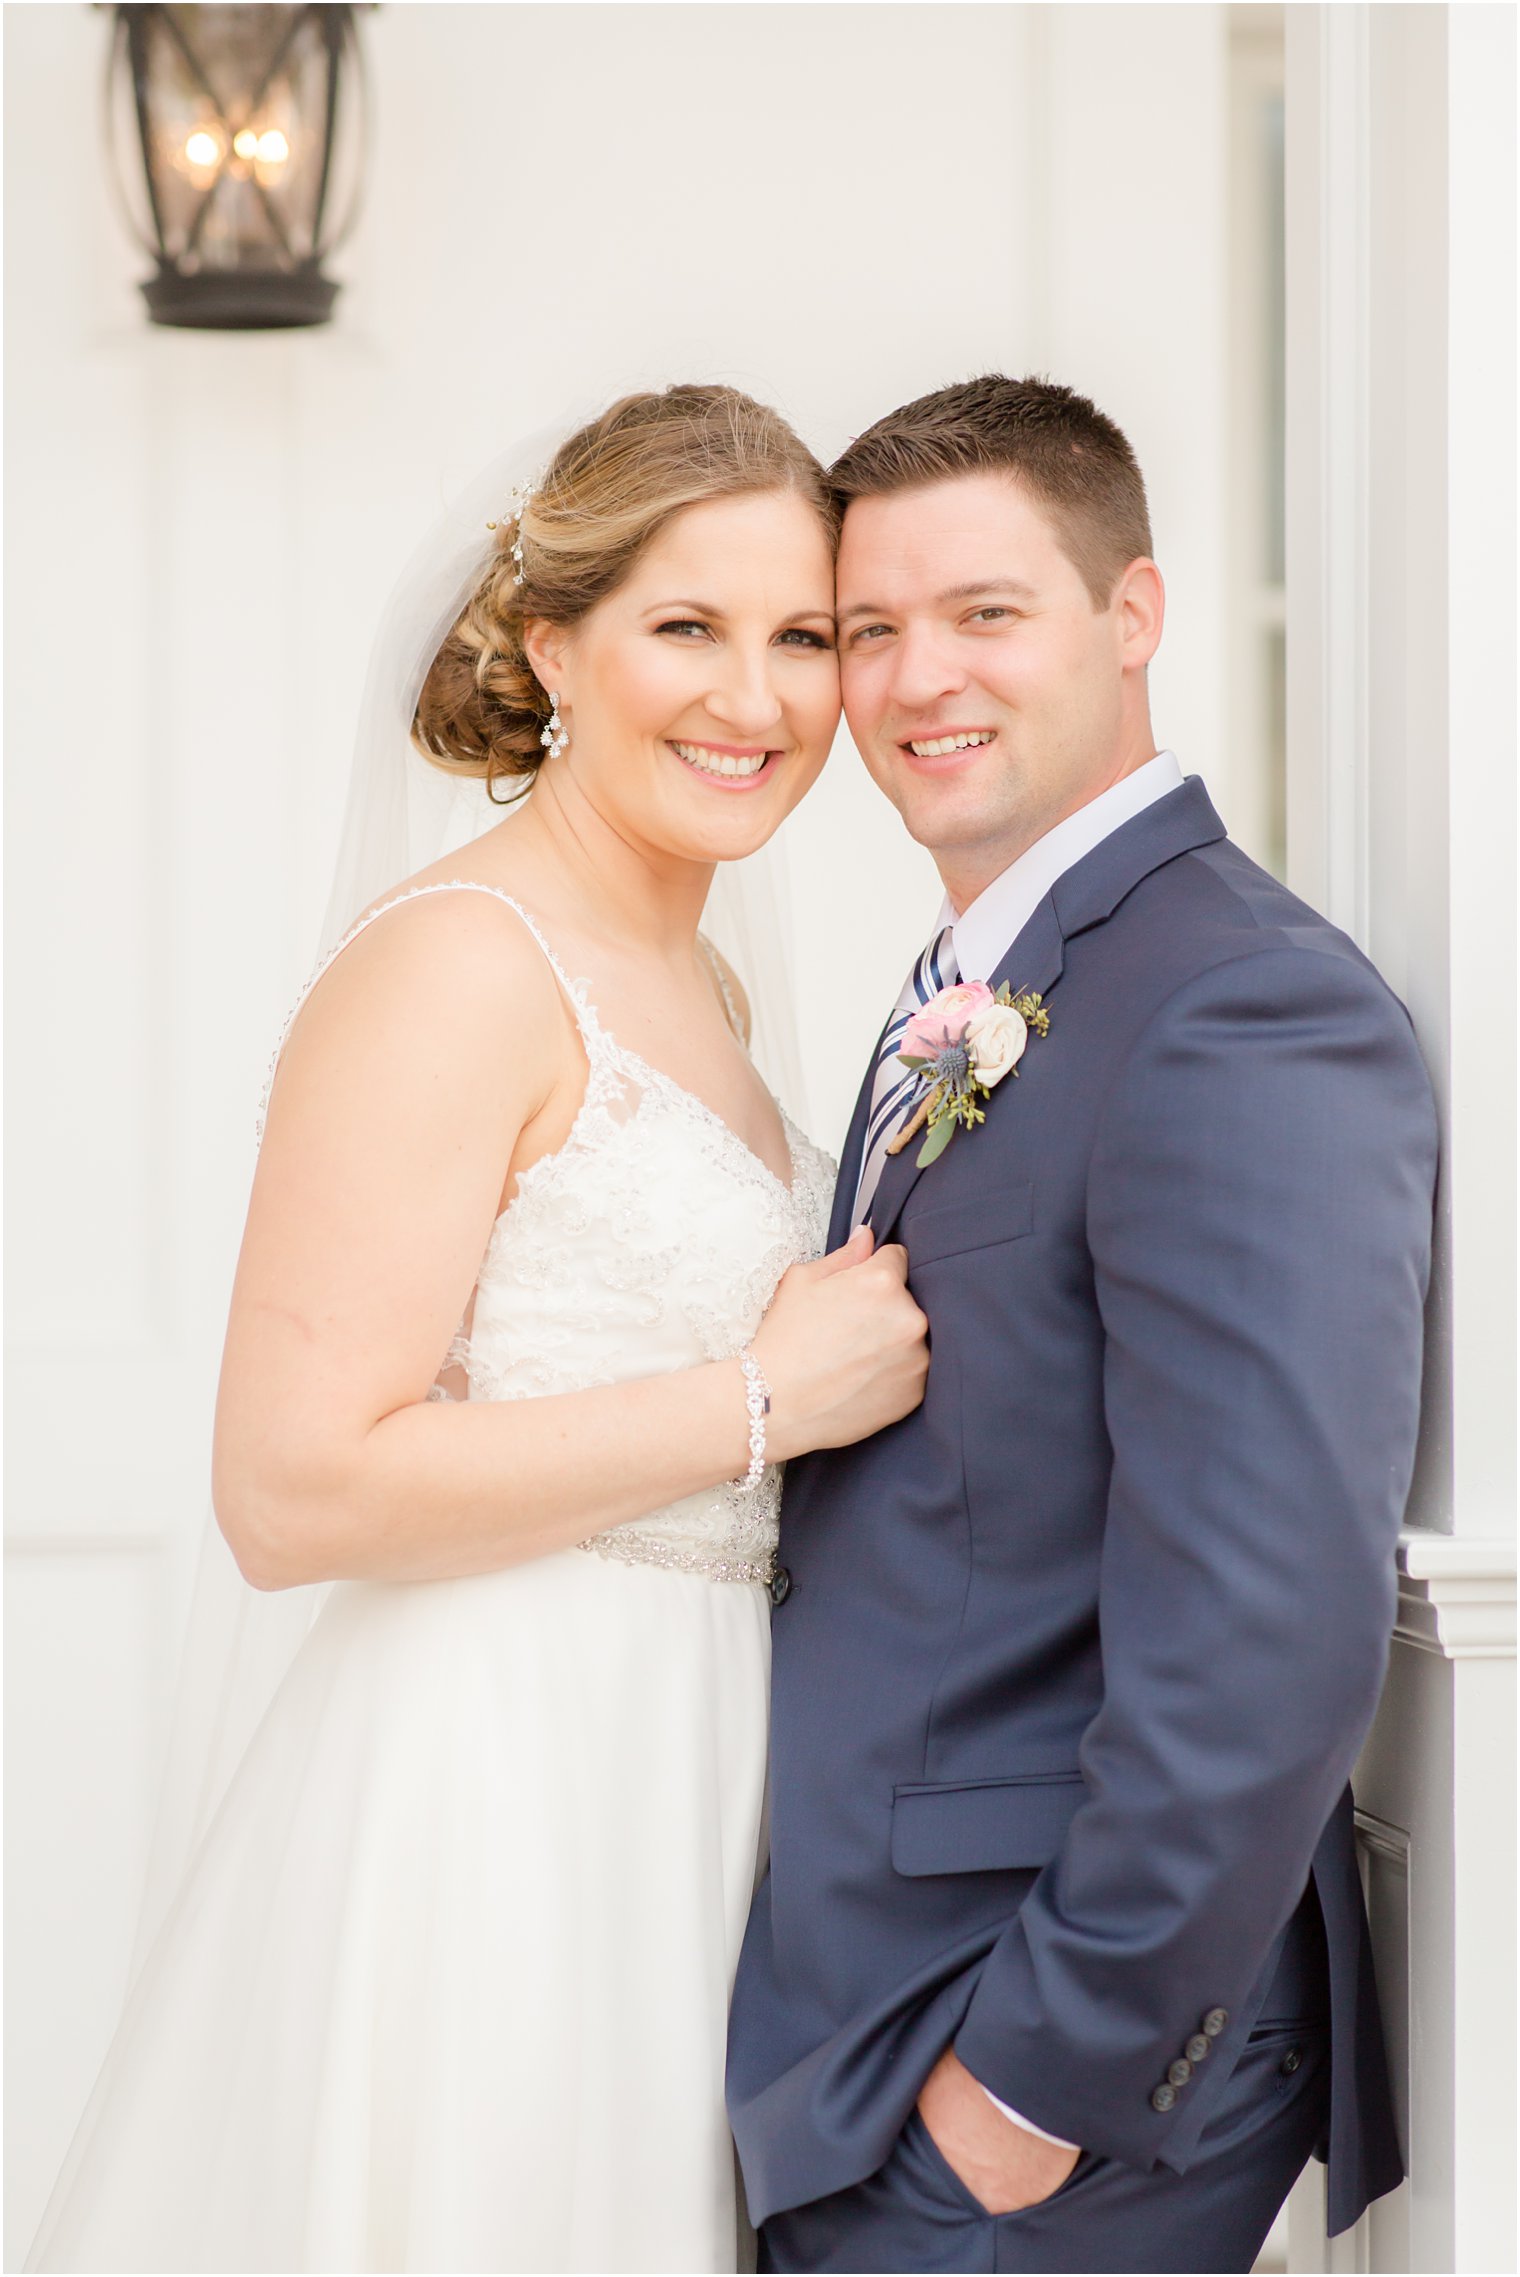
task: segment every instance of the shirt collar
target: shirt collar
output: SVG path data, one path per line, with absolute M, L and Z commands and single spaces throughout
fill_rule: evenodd
M 935 928 L 952 925 L 958 970 L 963 979 L 983 979 L 993 972 L 1057 879 L 1122 825 L 1180 786 L 1184 779 L 1180 765 L 1171 751 L 1163 751 L 1061 822 L 1028 848 L 958 915 L 946 896 Z

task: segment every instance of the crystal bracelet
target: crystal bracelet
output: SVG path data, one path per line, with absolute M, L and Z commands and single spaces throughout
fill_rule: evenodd
M 766 1436 L 766 1420 L 771 1408 L 770 1387 L 751 1348 L 746 1347 L 739 1358 L 745 1380 L 749 1433 L 750 1460 L 746 1476 L 736 1484 L 739 1492 L 753 1492 L 759 1485 L 765 1470 Z

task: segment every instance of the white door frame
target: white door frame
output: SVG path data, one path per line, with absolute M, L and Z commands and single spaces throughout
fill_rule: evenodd
M 1291 2202 L 1290 2265 L 1297 2270 L 1493 2270 L 1514 2266 L 1515 1035 L 1514 1030 L 1514 15 L 1507 6 L 1327 4 L 1287 10 L 1287 405 L 1288 848 L 1290 882 L 1363 944 L 1411 1008 L 1437 1091 L 1444 1135 L 1424 1426 L 1401 1563 L 1400 1610 L 1386 1695 L 1357 1776 L 1359 1837 L 1411 2180 L 1338 2241 L 1325 2242 L 1322 2170 L 1312 2166 Z

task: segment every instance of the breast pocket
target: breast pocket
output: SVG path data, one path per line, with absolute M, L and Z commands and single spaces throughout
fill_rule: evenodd
M 901 1237 L 907 1249 L 910 1272 L 938 1260 L 1022 1238 L 1033 1230 L 1033 1186 L 1026 1183 L 1003 1186 L 970 1200 L 924 1208 L 902 1222 Z
M 897 1873 L 908 1877 L 1017 1868 L 1040 1868 L 1055 1857 L 1087 1792 L 1080 1771 L 1075 1770 L 1001 1779 L 901 1784 L 894 1788 L 890 1859 Z

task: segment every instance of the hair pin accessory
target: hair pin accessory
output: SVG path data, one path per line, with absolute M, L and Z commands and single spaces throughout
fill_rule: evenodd
M 490 519 L 485 526 L 492 532 L 509 523 L 516 523 L 517 529 L 510 552 L 514 565 L 514 583 L 519 587 L 526 581 L 521 529 L 522 516 L 533 491 L 533 485 L 514 485 L 509 495 L 509 512 L 499 521 Z

